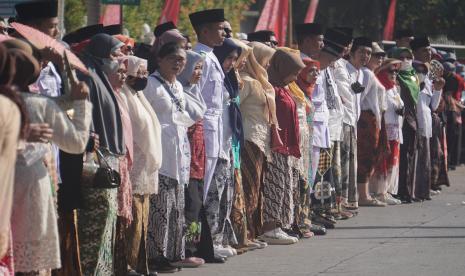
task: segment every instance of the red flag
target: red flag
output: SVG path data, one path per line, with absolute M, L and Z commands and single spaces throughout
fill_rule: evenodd
M 315 18 L 316 12 L 319 2 L 319 0 L 311 0 L 311 1 L 308 8 L 307 13 L 305 18 L 304 23 L 313 23 Z
M 270 30 L 274 32 L 280 46 L 285 45 L 288 22 L 289 2 L 288 0 L 267 0 L 263 9 L 260 17 L 257 24 L 255 31 L 264 30 Z
M 108 25 L 121 24 L 122 20 L 121 19 L 121 10 L 120 12 L 121 6 L 119 5 L 107 5 L 103 6 L 104 11 L 100 18 L 99 22 L 104 25 Z
M 163 10 L 159 19 L 158 25 L 166 22 L 171 21 L 175 24 L 177 24 L 180 8 L 180 0 L 166 0 L 165 3 Z
M 386 40 L 391 40 L 393 39 L 394 27 L 395 22 L 396 4 L 397 0 L 391 0 L 388 12 L 387 18 L 384 29 L 383 35 L 383 39 Z

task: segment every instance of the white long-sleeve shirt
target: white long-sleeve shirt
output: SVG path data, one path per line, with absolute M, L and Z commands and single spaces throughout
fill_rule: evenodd
M 205 58 L 203 66 L 203 73 L 198 85 L 208 110 L 205 112 L 203 122 L 204 132 L 205 148 L 206 156 L 212 158 L 219 158 L 223 149 L 223 124 L 224 92 L 224 75 L 222 67 L 217 58 L 213 53 L 213 49 L 203 44 L 199 43 L 192 50 L 198 53 L 204 54 Z
M 429 78 L 425 78 L 425 83 L 424 88 L 420 91 L 419 98 L 417 104 L 417 112 L 418 130 L 421 135 L 427 138 L 432 138 L 432 120 L 431 111 L 435 111 L 438 107 L 440 102 L 442 90 L 434 91 L 432 82 Z
M 344 114 L 343 123 L 347 124 L 356 128 L 358 119 L 360 115 L 360 94 L 355 94 L 350 86 L 357 81 L 362 85 L 364 85 L 364 81 L 363 72 L 361 69 L 357 69 L 345 59 L 340 59 L 336 62 L 334 71 L 334 78 L 337 85 L 339 94 L 341 98 L 344 109 Z
M 363 68 L 364 76 L 364 82 L 366 85 L 364 92 L 360 95 L 360 108 L 362 111 L 367 110 L 371 111 L 375 115 L 378 129 L 382 128 L 381 127 L 382 109 L 385 109 L 386 104 L 385 93 L 385 89 L 383 85 L 379 82 L 376 76 L 372 71 L 367 68 Z

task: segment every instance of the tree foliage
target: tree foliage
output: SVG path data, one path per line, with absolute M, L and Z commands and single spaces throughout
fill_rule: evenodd
M 66 32 L 70 32 L 77 29 L 81 27 L 85 24 L 85 19 L 86 11 L 85 4 L 83 0 L 66 0 L 65 2 L 64 19 L 64 23 L 66 31 Z
M 193 30 L 190 23 L 188 15 L 193 12 L 213 8 L 224 8 L 227 19 L 231 22 L 233 29 L 239 30 L 240 22 L 242 18 L 242 11 L 248 10 L 249 7 L 255 0 L 181 0 L 181 5 L 178 23 L 178 27 L 183 33 L 187 34 L 194 39 L 195 37 Z M 147 23 L 152 28 L 157 25 L 165 1 L 141 0 L 141 5 L 136 7 L 126 6 L 124 8 L 124 25 L 130 32 L 131 36 L 138 38 L 140 37 L 143 23 Z

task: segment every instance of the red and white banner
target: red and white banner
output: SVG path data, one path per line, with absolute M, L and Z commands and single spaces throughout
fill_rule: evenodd
M 313 23 L 315 18 L 316 13 L 319 2 L 319 0 L 311 0 L 311 1 L 308 8 L 307 13 L 305 18 L 304 23 Z
M 121 14 L 121 6 L 119 5 L 104 5 L 103 8 L 103 12 L 100 18 L 100 23 L 104 25 L 104 26 L 111 25 L 120 24 L 122 23 Z
M 176 25 L 179 17 L 180 5 L 180 0 L 166 0 L 165 3 L 164 7 L 159 19 L 158 24 L 161 24 L 166 22 L 171 21 Z
M 289 0 L 267 0 L 261 14 L 256 27 L 254 31 L 265 30 L 270 30 L 274 32 L 278 41 L 279 46 L 284 46 L 286 42 L 286 38 L 288 22 L 289 10 Z
M 392 40 L 393 38 L 395 22 L 396 6 L 396 4 L 397 0 L 391 0 L 389 8 L 385 25 L 383 35 L 383 39 L 386 40 Z

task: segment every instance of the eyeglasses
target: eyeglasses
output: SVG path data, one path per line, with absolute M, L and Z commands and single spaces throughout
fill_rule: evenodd
M 399 72 L 399 70 L 395 69 L 389 69 L 388 71 L 389 73 L 397 75 Z

